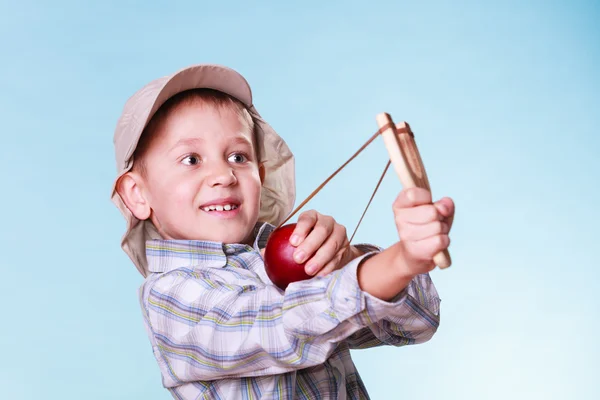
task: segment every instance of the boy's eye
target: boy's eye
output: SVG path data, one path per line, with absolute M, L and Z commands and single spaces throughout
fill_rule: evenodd
M 196 155 L 188 155 L 182 159 L 182 162 L 187 165 L 195 165 L 199 164 L 200 160 L 200 158 Z
M 235 153 L 231 155 L 230 155 L 228 159 L 230 162 L 237 163 L 242 163 L 247 161 L 247 156 L 242 153 Z

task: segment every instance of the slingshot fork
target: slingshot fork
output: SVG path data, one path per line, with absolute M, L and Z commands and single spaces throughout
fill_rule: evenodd
M 388 113 L 381 113 L 376 116 L 376 120 L 379 127 L 392 164 L 404 188 L 420 187 L 431 191 L 426 171 L 414 139 L 414 135 L 407 122 L 403 122 L 396 125 Z M 446 249 L 434 255 L 433 261 L 441 269 L 448 268 L 451 264 L 450 252 Z

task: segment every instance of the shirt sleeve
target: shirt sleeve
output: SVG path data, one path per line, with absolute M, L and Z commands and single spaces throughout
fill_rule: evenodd
M 386 310 L 383 318 L 352 334 L 345 340 L 351 349 L 361 349 L 386 345 L 398 346 L 418 344 L 423 343 L 431 339 L 439 327 L 440 319 L 440 305 L 441 301 L 435 286 L 429 274 L 421 274 L 412 279 L 407 287 L 390 302 L 385 302 L 367 293 L 363 294 L 374 303 L 380 303 L 380 307 Z M 380 247 L 368 244 L 355 245 L 365 254 L 365 258 L 382 251 Z
M 405 290 L 391 302 L 398 305 L 388 312 L 384 318 L 356 332 L 347 338 L 346 341 L 351 349 L 361 349 L 386 345 L 398 346 L 418 344 L 423 343 L 431 339 L 437 330 L 440 322 L 440 299 L 428 273 L 414 277 Z M 381 301 L 373 297 L 372 302 Z M 372 297 L 368 293 L 364 296 Z
M 391 336 L 414 337 L 424 338 L 432 333 L 434 324 L 426 324 L 418 311 L 409 311 L 413 306 L 412 297 L 405 293 L 393 302 L 385 302 L 368 295 L 359 288 L 357 280 L 357 266 L 366 255 L 354 260 L 345 267 L 326 276 L 290 284 L 284 293 L 273 285 L 267 285 L 251 271 L 233 267 L 173 270 L 148 281 L 142 288 L 142 303 L 155 354 L 163 373 L 163 383 L 168 387 L 192 381 L 279 374 L 323 363 L 341 342 L 352 336 L 356 344 L 364 343 L 360 335 L 351 336 L 367 327 L 378 340 L 392 342 Z M 388 326 L 378 322 L 395 314 Z M 405 310 L 398 313 L 397 308 Z

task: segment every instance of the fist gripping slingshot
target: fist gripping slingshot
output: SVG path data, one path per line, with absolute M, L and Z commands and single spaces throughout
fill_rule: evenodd
M 288 242 L 296 224 L 283 225 L 321 190 L 327 183 L 370 144 L 376 138 L 381 135 L 390 158 L 368 203 L 350 239 L 351 242 L 361 222 L 391 163 L 404 188 L 420 187 L 431 191 L 425 168 L 409 125 L 405 122 L 394 124 L 390 115 L 386 113 L 380 113 L 375 118 L 380 129 L 352 156 L 314 191 L 271 233 L 266 245 L 264 259 L 267 274 L 274 284 L 281 288 L 285 289 L 289 283 L 310 278 L 312 277 L 304 272 L 304 264 L 295 263 L 292 256 L 295 248 Z M 447 249 L 435 254 L 433 261 L 439 268 L 443 269 L 451 266 L 451 259 Z

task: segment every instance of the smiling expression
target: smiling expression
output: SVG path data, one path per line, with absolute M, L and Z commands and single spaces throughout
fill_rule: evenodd
M 150 217 L 164 239 L 204 240 L 228 243 L 249 243 L 254 226 L 257 221 L 260 206 L 261 179 L 250 123 L 231 107 L 220 107 L 204 104 L 200 101 L 191 101 L 179 105 L 155 127 L 155 133 L 144 155 L 145 174 L 140 190 L 151 210 Z

